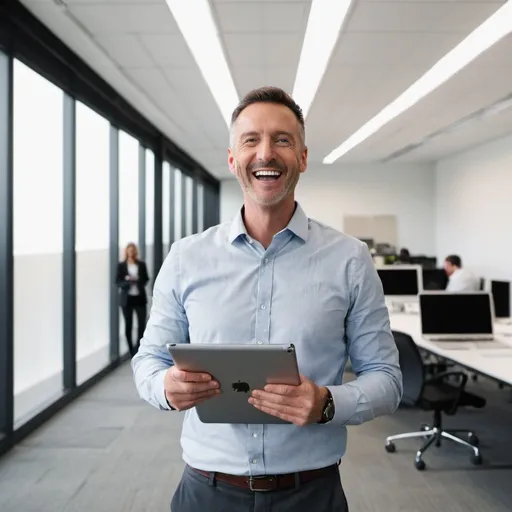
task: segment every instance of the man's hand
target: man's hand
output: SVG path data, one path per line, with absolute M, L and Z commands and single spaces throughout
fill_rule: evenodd
M 219 385 L 209 374 L 180 370 L 175 366 L 171 366 L 166 372 L 164 381 L 165 393 L 166 398 L 169 404 L 177 410 L 181 411 L 189 409 L 220 393 Z
M 304 376 L 300 375 L 301 383 L 299 386 L 283 385 L 266 385 L 263 391 L 259 390 L 254 390 L 251 395 L 249 402 L 258 409 L 264 412 L 290 422 L 298 426 L 303 426 L 320 421 L 322 418 L 322 411 L 327 399 L 327 389 L 324 387 L 319 387 L 312 381 Z

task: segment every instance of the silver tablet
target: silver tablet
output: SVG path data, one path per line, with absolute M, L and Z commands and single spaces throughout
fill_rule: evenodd
M 208 373 L 220 383 L 220 394 L 196 406 L 196 410 L 200 420 L 205 423 L 282 424 L 289 423 L 257 409 L 247 402 L 253 389 L 262 389 L 267 383 L 295 385 L 300 384 L 295 348 L 293 344 L 277 345 L 193 344 L 168 344 L 167 347 L 177 367 L 184 370 Z

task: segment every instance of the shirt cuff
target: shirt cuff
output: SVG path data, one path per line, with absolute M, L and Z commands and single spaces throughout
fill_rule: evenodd
M 167 401 L 165 393 L 165 387 L 164 383 L 165 377 L 167 370 L 162 370 L 155 375 L 153 383 L 153 387 L 155 398 L 161 410 L 175 410 Z
M 333 398 L 335 413 L 333 419 L 329 423 L 329 424 L 341 426 L 347 425 L 351 418 L 356 414 L 358 401 L 356 396 L 354 394 L 354 388 L 348 384 L 333 386 L 326 386 L 329 391 L 330 391 Z

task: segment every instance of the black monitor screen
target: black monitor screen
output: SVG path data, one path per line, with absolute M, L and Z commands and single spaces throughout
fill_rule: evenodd
M 504 281 L 491 281 L 491 292 L 493 296 L 495 312 L 495 316 L 498 318 L 506 318 L 510 317 L 510 282 Z
M 448 277 L 444 269 L 429 269 L 423 268 L 422 272 L 423 278 L 423 290 L 445 290 L 447 286 L 448 282 Z
M 392 269 L 376 269 L 383 284 L 384 295 L 393 296 L 408 296 L 417 295 L 419 292 L 418 273 L 416 269 L 404 268 L 398 266 Z
M 489 294 L 458 294 L 440 293 L 438 294 L 428 294 L 420 295 L 420 311 L 423 334 L 492 334 L 492 318 Z

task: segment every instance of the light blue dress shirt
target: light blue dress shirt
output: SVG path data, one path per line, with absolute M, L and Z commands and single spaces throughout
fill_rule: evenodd
M 136 385 L 142 398 L 158 408 L 168 410 L 164 389 L 164 374 L 173 362 L 166 348 L 166 343 L 295 343 L 300 372 L 317 383 L 329 387 L 335 403 L 335 416 L 333 422 L 299 427 L 293 425 L 251 425 L 205 424 L 200 421 L 194 408 L 185 412 L 181 441 L 184 462 L 198 469 L 242 475 L 280 474 L 324 467 L 337 462 L 346 451 L 346 425 L 354 425 L 395 411 L 401 398 L 402 383 L 396 346 L 392 335 L 381 283 L 366 245 L 329 227 L 308 218 L 298 204 L 289 225 L 275 236 L 267 249 L 247 234 L 240 212 L 232 223 L 225 223 L 174 243 L 156 279 L 151 313 L 139 350 L 132 363 Z M 356 380 L 342 385 L 343 372 L 349 356 Z

